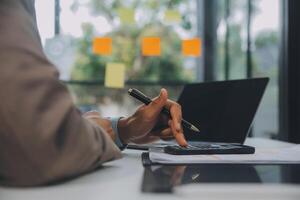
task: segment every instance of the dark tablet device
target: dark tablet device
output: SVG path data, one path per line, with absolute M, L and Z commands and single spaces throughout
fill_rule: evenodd
M 224 144 L 219 144 L 215 143 L 213 144 L 200 144 L 190 145 L 187 147 L 181 147 L 177 145 L 164 147 L 164 152 L 169 154 L 178 155 L 192 155 L 211 154 L 251 154 L 255 153 L 255 148 L 250 146 L 238 144 L 230 144 L 232 143 Z
M 204 184 L 211 183 L 222 184 L 226 183 L 242 185 L 252 183 L 263 185 L 270 184 L 273 186 L 277 184 L 292 185 L 296 188 L 300 186 L 300 164 L 212 164 L 170 165 L 157 165 L 153 167 L 150 165 L 144 165 L 145 167 L 142 184 L 142 192 L 161 193 L 172 193 L 176 187 L 189 184 L 199 184 L 200 188 Z M 144 159 L 150 159 L 146 157 L 146 153 L 144 153 Z

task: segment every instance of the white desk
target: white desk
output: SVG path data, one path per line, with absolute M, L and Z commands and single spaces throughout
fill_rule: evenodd
M 125 150 L 123 159 L 115 161 L 105 164 L 103 168 L 92 173 L 58 185 L 46 187 L 21 189 L 17 188 L 4 188 L 0 187 L 0 200 L 46 200 L 50 199 L 73 200 L 81 199 L 88 200 L 108 200 L 113 199 L 120 200 L 125 199 L 131 200 L 135 199 L 138 200 L 147 199 L 151 200 L 156 199 L 229 199 L 237 199 L 250 200 L 259 199 L 263 200 L 290 199 L 300 200 L 300 190 L 299 185 L 281 185 L 245 184 L 200 184 L 181 186 L 177 188 L 173 194 L 146 194 L 141 192 L 141 186 L 144 170 L 142 165 L 140 156 L 141 152 L 133 150 Z M 254 138 L 256 139 L 248 139 L 246 143 L 257 147 L 286 147 L 293 144 L 276 141 Z

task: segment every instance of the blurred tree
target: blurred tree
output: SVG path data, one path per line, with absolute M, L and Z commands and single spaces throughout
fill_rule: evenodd
M 76 61 L 73 68 L 71 77 L 75 80 L 94 80 L 99 79 L 99 74 L 104 74 L 105 64 L 105 58 L 93 54 L 91 46 L 92 46 L 92 41 L 94 37 L 94 29 L 92 25 L 90 24 L 83 24 L 82 27 L 84 35 L 81 39 L 77 41 L 77 46 Z
M 230 79 L 236 79 L 245 78 L 246 72 L 246 28 L 245 24 L 246 20 L 247 1 L 243 0 L 229 0 L 230 15 L 228 19 L 229 29 L 230 34 L 229 38 L 229 49 L 230 71 Z M 225 51 L 224 47 L 225 41 L 225 32 L 224 35 L 219 35 L 218 37 L 219 41 L 218 46 L 218 63 L 217 72 L 219 80 L 224 78 L 224 67 Z M 219 24 L 225 26 L 225 0 L 219 0 Z M 252 13 L 251 17 L 254 18 L 260 11 L 258 4 L 260 0 L 253 0 L 251 3 L 252 9 Z M 253 56 L 252 58 L 254 74 L 257 74 L 258 68 L 257 57 Z M 253 44 L 252 51 L 254 50 L 255 43 Z
M 278 33 L 275 31 L 265 31 L 263 32 L 262 32 L 257 36 L 255 40 L 255 44 L 256 48 L 264 48 L 266 46 L 278 46 L 279 39 L 278 37 Z
M 256 62 L 257 66 L 260 68 L 255 71 L 258 76 L 262 76 L 268 74 L 269 77 L 271 77 L 271 81 L 270 84 L 277 85 L 278 70 L 278 66 L 279 44 L 278 32 L 274 31 L 264 31 L 257 35 L 255 39 L 255 50 L 254 55 Z
M 128 80 L 147 80 L 151 81 L 168 80 L 191 80 L 193 77 L 184 73 L 184 63 L 181 54 L 181 38 L 177 35 L 173 25 L 165 24 L 161 19 L 160 13 L 167 9 L 178 9 L 183 0 L 145 1 L 147 0 L 112 0 L 108 1 L 90 0 L 86 5 L 90 10 L 91 14 L 95 16 L 99 15 L 104 16 L 107 21 L 114 29 L 105 36 L 113 37 L 113 55 L 108 57 L 99 56 L 92 53 L 92 39 L 98 35 L 91 24 L 84 24 L 82 27 L 84 36 L 78 40 L 77 56 L 72 74 L 72 79 L 81 80 L 95 80 L 104 79 L 105 62 L 123 62 L 126 66 L 126 74 Z M 141 39 L 146 36 L 156 36 L 161 38 L 161 43 L 162 55 L 157 57 L 145 57 L 140 54 Z M 121 24 L 117 12 L 121 7 L 132 8 L 138 13 L 143 13 L 136 25 L 131 25 Z M 183 30 L 191 30 L 190 12 L 187 10 L 182 17 L 182 22 L 180 25 Z M 83 6 L 76 0 L 72 7 L 75 11 L 79 6 Z

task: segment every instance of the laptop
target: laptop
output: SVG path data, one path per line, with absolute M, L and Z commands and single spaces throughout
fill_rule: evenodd
M 251 79 L 209 82 L 201 83 L 187 84 L 184 88 L 178 99 L 178 103 L 182 106 L 183 117 L 201 130 L 199 134 L 188 129 L 184 128 L 184 135 L 190 145 L 187 149 L 176 145 L 166 144 L 163 148 L 166 153 L 181 155 L 192 154 L 245 154 L 254 153 L 254 147 L 243 145 L 246 138 L 251 128 L 252 123 L 257 110 L 266 88 L 269 78 L 255 78 Z

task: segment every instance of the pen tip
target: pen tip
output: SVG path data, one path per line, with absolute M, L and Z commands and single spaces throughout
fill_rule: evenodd
M 191 129 L 196 132 L 200 132 L 200 130 L 196 127 L 192 125 Z
M 131 93 L 133 89 L 131 87 L 128 91 L 128 93 Z

